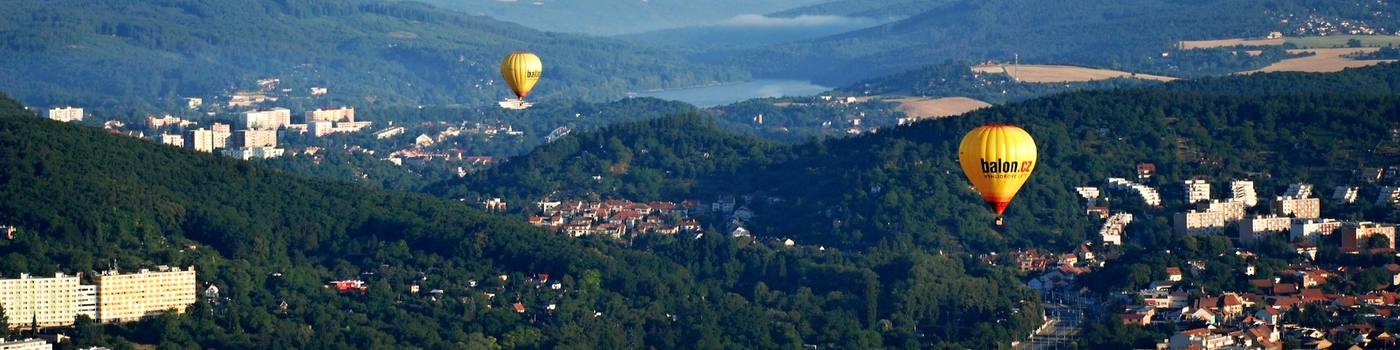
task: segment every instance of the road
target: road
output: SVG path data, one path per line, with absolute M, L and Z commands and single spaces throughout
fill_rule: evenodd
M 1043 295 L 1044 306 L 1048 321 L 1044 327 L 1027 341 L 1021 345 L 1019 349 L 1034 350 L 1059 349 L 1068 349 L 1073 348 L 1084 319 L 1084 299 L 1075 292 L 1066 292 L 1062 290 L 1048 290 Z M 1072 286 L 1064 289 L 1073 290 Z

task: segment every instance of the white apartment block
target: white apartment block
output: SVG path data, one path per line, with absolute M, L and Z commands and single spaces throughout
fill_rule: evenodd
M 1290 240 L 1304 239 L 1314 243 L 1318 242 L 1321 236 L 1333 234 L 1337 229 L 1343 226 L 1343 222 L 1331 219 L 1308 219 L 1306 220 L 1295 220 L 1290 226 Z
M 1132 214 L 1126 213 L 1117 213 L 1110 216 L 1101 228 L 1100 234 L 1105 245 L 1122 245 L 1122 236 L 1126 227 L 1133 219 Z
M 1175 231 L 1182 234 L 1205 235 L 1216 235 L 1223 234 L 1225 225 L 1224 214 L 1220 212 L 1200 211 L 1192 210 L 1185 212 L 1179 212 L 1175 214 L 1173 222 Z
M 1291 216 L 1302 219 L 1316 219 L 1320 217 L 1320 200 L 1317 198 L 1307 198 L 1289 197 L 1286 196 L 1282 197 L 1277 197 L 1271 203 L 1272 212 L 1276 215 L 1281 216 Z
M 1213 200 L 1208 203 L 1198 206 L 1206 211 L 1223 213 L 1225 222 L 1236 222 L 1244 219 L 1246 206 L 1245 202 L 1235 201 L 1221 201 Z
M 245 130 L 276 130 L 291 123 L 291 111 L 285 108 L 273 108 L 273 109 L 249 111 L 242 114 L 239 121 Z
M 405 132 L 405 128 L 399 126 L 395 126 L 376 132 L 373 134 L 376 139 L 385 139 L 400 135 L 401 135 Z
M 1140 184 L 1121 178 L 1109 178 L 1107 182 L 1110 188 L 1128 191 L 1137 193 L 1144 201 L 1148 206 L 1161 207 L 1161 199 L 1160 195 L 1155 188 Z
M 58 273 L 51 277 L 36 277 L 21 273 L 18 279 L 0 279 L 0 305 L 3 305 L 11 330 L 27 327 L 34 321 L 41 327 L 58 327 L 72 325 L 78 312 L 79 277 Z
M 285 149 L 269 147 L 237 147 L 235 148 L 226 148 L 221 151 L 223 155 L 244 160 L 255 159 L 263 159 L 280 157 L 285 153 Z
M 28 338 L 30 339 L 15 340 L 7 341 L 3 339 L 0 339 L 0 350 L 53 350 L 53 345 L 42 339 Z
M 1269 234 L 1289 232 L 1291 228 L 1293 219 L 1289 217 L 1267 216 L 1257 216 L 1243 219 L 1239 225 L 1239 235 L 1241 243 L 1248 245 L 1255 240 Z
M 74 107 L 55 108 L 49 109 L 47 114 L 49 119 L 64 122 L 82 121 L 84 117 L 84 112 L 83 108 Z
M 1332 195 L 1332 199 L 1345 203 L 1355 203 L 1358 197 L 1358 187 L 1340 186 L 1336 186 Z
M 306 113 L 304 122 L 309 124 L 313 122 L 323 121 L 326 122 L 355 122 L 355 108 L 344 107 L 334 109 L 323 109 L 319 108 Z
M 1198 180 L 1188 180 L 1184 182 L 1184 188 L 1186 196 L 1186 202 L 1190 204 L 1198 202 L 1209 201 L 1211 198 L 1211 189 L 1208 181 L 1196 179 Z
M 79 285 L 76 298 L 77 304 L 77 315 L 85 315 L 94 321 L 98 320 L 98 293 L 96 285 Z
M 248 130 L 241 130 L 236 133 L 237 146 L 246 148 L 265 147 L 277 147 L 277 132 L 273 130 L 256 130 L 250 129 Z
M 1241 180 L 1231 181 L 1231 188 L 1232 200 L 1241 202 L 1248 207 L 1254 207 L 1258 201 L 1253 181 Z
M 184 269 L 161 266 L 155 271 L 144 269 L 137 273 L 119 274 L 114 271 L 107 271 L 95 276 L 98 294 L 98 314 L 102 323 L 110 323 L 135 321 L 144 317 L 171 311 L 183 313 L 184 309 L 196 301 L 196 274 L 193 268 Z
M 1379 205 L 1400 203 L 1400 187 L 1390 186 L 1382 186 L 1380 189 L 1376 202 Z
M 1290 185 L 1283 196 L 1283 197 L 1294 198 L 1306 198 L 1311 197 L 1313 185 L 1305 183 L 1295 183 Z
M 214 131 L 207 129 L 197 129 L 188 132 L 188 144 L 191 149 L 202 152 L 210 153 L 215 149 L 214 136 Z
M 170 145 L 178 147 L 184 147 L 184 136 L 177 134 L 161 134 L 160 137 L 160 142 L 163 144 Z

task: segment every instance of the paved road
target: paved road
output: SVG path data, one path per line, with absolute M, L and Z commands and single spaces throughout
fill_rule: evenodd
M 1044 327 L 1019 348 L 1030 350 L 1066 349 L 1073 347 L 1084 320 L 1084 307 L 1082 298 L 1074 293 L 1065 293 L 1057 291 L 1049 291 L 1043 296 L 1045 312 L 1049 319 Z

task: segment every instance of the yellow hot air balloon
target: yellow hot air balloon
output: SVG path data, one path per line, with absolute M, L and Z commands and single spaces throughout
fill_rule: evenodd
M 541 76 L 542 72 L 542 64 L 538 56 L 533 53 L 525 51 L 517 51 L 511 53 L 504 58 L 500 66 L 500 70 L 504 80 L 510 87 L 515 94 L 522 100 L 528 95 Z
M 1001 225 L 1003 213 L 1010 202 L 1030 176 L 1037 162 L 1037 148 L 1030 134 L 1021 128 L 1013 125 L 1001 124 L 989 124 L 974 129 L 966 134 L 961 142 L 958 154 L 961 167 L 970 181 L 997 214 L 997 224 Z

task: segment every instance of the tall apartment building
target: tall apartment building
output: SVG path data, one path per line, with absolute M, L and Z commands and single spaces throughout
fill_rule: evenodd
M 71 107 L 69 107 L 49 109 L 47 114 L 49 119 L 64 122 L 82 121 L 84 117 L 84 112 L 83 108 Z
M 1208 203 L 1203 203 L 1197 206 L 1199 210 L 1223 213 L 1225 222 L 1236 222 L 1244 219 L 1245 215 L 1245 211 L 1246 203 L 1238 201 L 1221 201 L 1213 200 Z
M 1198 202 L 1209 201 L 1211 198 L 1211 190 L 1210 185 L 1206 180 L 1188 180 L 1184 182 L 1186 198 L 1186 202 L 1190 204 Z
M 213 137 L 213 144 L 215 149 L 228 148 L 232 146 L 229 141 L 232 136 L 232 131 L 230 125 L 223 123 L 215 122 L 210 125 L 210 129 Z
M 1274 215 L 1283 216 L 1291 216 L 1302 219 L 1316 219 L 1320 217 L 1320 200 L 1317 198 L 1300 198 L 1283 196 L 1285 197 L 1276 197 L 1271 203 L 1271 209 Z
M 1109 217 L 1101 228 L 1100 234 L 1105 245 L 1122 245 L 1122 235 L 1126 226 L 1131 222 L 1133 218 L 1132 214 L 1126 213 L 1116 213 Z
M 235 146 L 244 148 L 277 147 L 277 132 L 274 130 L 260 130 L 250 129 L 248 130 L 240 130 L 235 134 L 237 142 Z
M 214 131 L 207 129 L 198 129 L 189 131 L 186 140 L 189 148 L 202 152 L 212 152 L 214 149 Z
M 1295 220 L 1290 227 L 1290 240 L 1304 239 L 1314 243 L 1319 242 L 1320 236 L 1333 234 L 1336 230 L 1343 226 L 1343 222 L 1331 219 L 1308 219 L 1306 220 Z
M 21 273 L 18 279 L 0 279 L 0 303 L 4 308 L 11 329 L 28 328 L 34 321 L 41 327 L 58 327 L 72 325 L 78 312 L 79 277 L 58 273 L 51 277 L 36 277 Z
M 244 129 L 253 130 L 276 130 L 291 123 L 291 115 L 290 110 L 283 108 L 273 108 L 273 109 L 249 111 L 240 116 L 240 122 Z
M 1379 189 L 1378 197 L 1375 204 L 1382 205 L 1389 204 L 1394 205 L 1400 202 L 1400 187 L 1390 186 L 1384 186 Z
M 134 321 L 144 317 L 173 310 L 177 313 L 183 313 L 185 308 L 196 301 L 196 274 L 193 268 L 184 269 L 161 266 L 155 271 L 143 269 L 139 273 L 119 274 L 114 271 L 106 271 L 94 277 L 97 285 L 99 322 L 106 323 Z
M 1184 234 L 1204 235 L 1213 234 L 1217 235 L 1223 234 L 1225 223 L 1225 214 L 1220 212 L 1202 211 L 1191 210 L 1187 212 L 1179 212 L 1174 215 L 1173 223 L 1176 232 Z
M 1268 216 L 1255 216 L 1249 218 L 1243 219 L 1238 226 L 1239 232 L 1240 242 L 1247 245 L 1258 239 L 1270 234 L 1289 232 L 1291 228 L 1293 219 L 1288 217 Z
M 1244 203 L 1245 206 L 1250 207 L 1256 206 L 1258 201 L 1253 181 L 1237 180 L 1230 183 L 1231 188 L 1232 200 Z
M 77 314 L 86 316 L 93 320 L 98 320 L 98 293 L 96 285 L 78 285 L 76 300 L 77 306 Z
M 305 118 L 305 123 L 311 123 L 320 121 L 329 122 L 355 122 L 355 112 L 354 108 L 344 107 L 333 109 L 322 109 L 320 108 L 307 112 Z
M 1370 222 L 1361 222 L 1357 223 L 1349 223 L 1341 227 L 1342 247 L 1343 252 L 1353 252 L 1361 249 L 1380 248 L 1395 248 L 1395 241 L 1396 227 L 1393 225 L 1387 225 Z M 1372 247 L 1367 244 L 1370 237 L 1376 235 L 1383 236 L 1388 239 L 1389 245 L 1384 247 Z
M 160 142 L 164 144 L 179 147 L 185 147 L 185 141 L 183 136 L 179 134 L 161 134 L 160 137 Z

